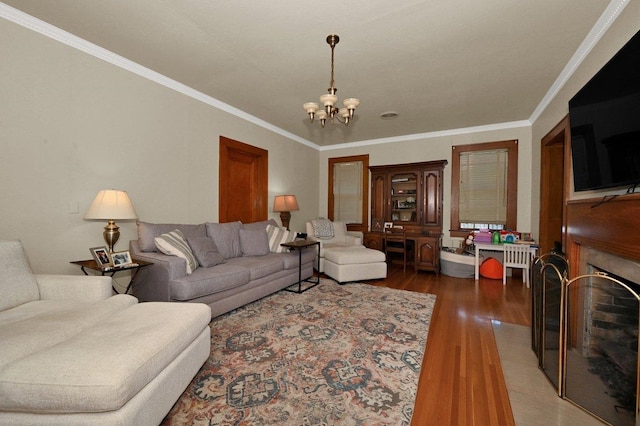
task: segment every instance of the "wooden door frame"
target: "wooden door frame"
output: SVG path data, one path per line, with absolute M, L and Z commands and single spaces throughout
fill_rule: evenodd
M 564 156 L 563 166 L 562 219 L 562 242 L 563 250 L 567 251 L 567 204 L 570 194 L 571 158 L 571 141 L 569 115 L 567 115 L 548 133 L 541 139 L 540 206 L 539 229 L 539 236 L 538 240 L 541 250 L 541 254 L 550 251 L 553 247 L 553 243 L 550 239 L 550 233 L 545 233 L 545 226 L 544 221 L 548 216 L 550 208 L 550 189 L 557 187 L 557 183 L 551 182 L 549 170 L 552 166 L 551 157 L 555 149 L 558 145 L 562 145 Z
M 369 154 L 340 157 L 328 158 L 328 218 L 334 221 L 334 196 L 333 192 L 334 182 L 334 175 L 333 171 L 336 164 L 348 162 L 355 162 L 359 161 L 363 163 L 362 176 L 362 198 L 361 202 L 362 214 L 362 219 L 360 223 L 346 225 L 349 231 L 357 231 L 364 232 L 368 231 L 369 201 Z
M 253 182 L 250 189 L 253 202 L 252 205 L 252 217 L 253 221 L 257 221 L 266 220 L 268 216 L 268 151 L 251 145 L 221 136 L 219 142 L 219 223 L 234 221 L 237 219 L 229 217 L 226 202 L 231 195 L 225 182 L 226 176 L 231 172 L 230 167 L 231 163 L 229 157 L 231 153 L 236 152 L 253 157 L 254 177 Z

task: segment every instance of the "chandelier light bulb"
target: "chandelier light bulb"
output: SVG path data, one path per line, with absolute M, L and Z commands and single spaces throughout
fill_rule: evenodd
M 325 110 L 322 109 L 318 111 L 316 115 L 317 115 L 318 120 L 320 120 L 322 127 L 324 127 L 327 119 L 327 114 Z
M 313 122 L 315 113 L 319 108 L 318 104 L 314 102 L 308 102 L 302 105 L 304 109 L 308 114 L 311 122 Z
M 350 113 L 348 109 L 346 108 L 341 108 L 338 113 L 340 117 L 342 117 L 345 125 L 348 125 L 350 117 Z
M 343 105 L 348 109 L 350 117 L 353 117 L 355 110 L 360 103 L 360 100 L 356 98 L 348 98 L 343 101 Z

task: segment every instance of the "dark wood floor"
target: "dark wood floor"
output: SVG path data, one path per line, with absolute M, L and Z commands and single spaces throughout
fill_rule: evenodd
M 390 266 L 387 280 L 371 281 L 370 284 L 418 292 L 435 294 L 437 298 L 428 336 L 426 353 L 423 361 L 412 426 L 437 425 L 514 425 L 513 417 L 491 323 L 494 320 L 523 325 L 530 325 L 530 291 L 522 283 L 520 275 L 509 278 L 505 287 L 500 280 L 479 279 L 461 279 L 425 272 L 414 273 L 408 267 L 404 275 L 402 267 Z

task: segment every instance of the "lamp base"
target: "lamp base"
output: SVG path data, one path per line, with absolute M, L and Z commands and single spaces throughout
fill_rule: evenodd
M 288 231 L 289 229 L 290 220 L 291 216 L 291 213 L 287 211 L 283 212 L 280 212 L 280 217 L 283 227 L 285 227 Z
M 109 220 L 108 224 L 104 228 L 103 236 L 105 241 L 109 248 L 109 253 L 113 253 L 113 249 L 118 240 L 120 235 L 119 228 L 116 224 L 114 220 Z

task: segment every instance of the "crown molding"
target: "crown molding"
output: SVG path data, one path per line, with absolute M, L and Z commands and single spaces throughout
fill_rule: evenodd
M 474 133 L 484 132 L 526 127 L 531 127 L 531 122 L 527 120 L 508 122 L 454 129 L 407 135 L 348 143 L 320 147 L 319 151 L 324 151 L 366 146 L 391 143 L 428 139 Z
M 604 34 L 618 17 L 625 7 L 629 4 L 630 0 L 612 0 L 585 38 L 574 54 L 531 115 L 528 120 L 532 123 L 536 121 L 557 95 L 562 88 L 574 73 Z
M 223 102 L 172 79 L 81 38 L 5 4 L 0 2 L 0 17 L 90 55 L 171 89 L 256 125 L 317 150 L 319 146 L 311 142 Z

